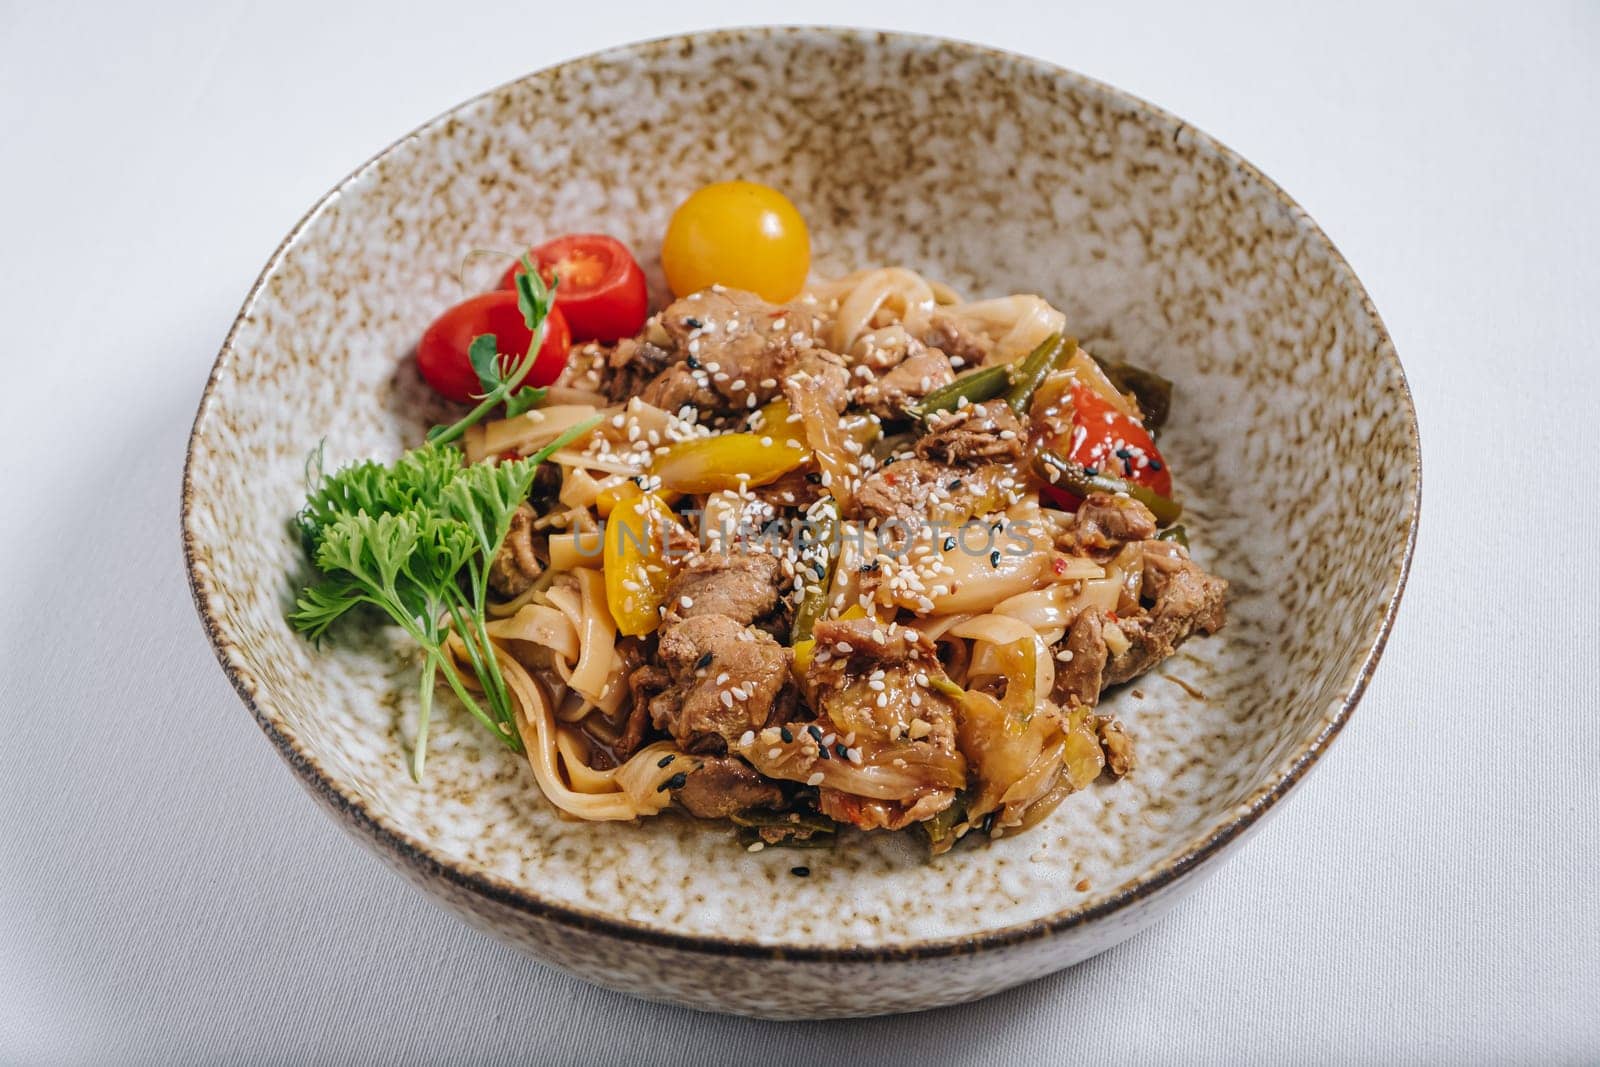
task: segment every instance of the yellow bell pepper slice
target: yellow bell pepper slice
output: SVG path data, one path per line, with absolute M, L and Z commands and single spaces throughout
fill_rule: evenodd
M 640 497 L 644 494 L 634 479 L 626 478 L 614 484 L 607 486 L 599 492 L 595 502 L 595 509 L 601 517 L 609 517 L 617 504 L 624 500 Z M 668 505 L 675 505 L 681 497 L 680 493 L 663 491 L 656 494 Z
M 806 460 L 808 454 L 799 442 L 790 438 L 761 433 L 736 432 L 678 442 L 656 459 L 652 471 L 660 480 L 661 488 L 687 493 L 706 493 L 768 484 L 797 468 Z
M 607 603 L 618 630 L 623 636 L 642 636 L 651 632 L 659 625 L 660 611 L 673 570 L 664 548 L 668 531 L 679 523 L 667 503 L 654 493 L 642 493 L 638 496 L 619 501 L 612 510 L 604 531 L 603 565 Z

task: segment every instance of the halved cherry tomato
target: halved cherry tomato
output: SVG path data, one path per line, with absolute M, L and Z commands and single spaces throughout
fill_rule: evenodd
M 1172 482 L 1170 473 L 1152 438 L 1140 422 L 1119 411 L 1097 392 L 1087 386 L 1074 383 L 1072 390 L 1074 432 L 1069 457 L 1077 464 L 1148 488 L 1162 496 L 1172 497 Z
M 1079 466 L 1145 487 L 1164 497 L 1172 496 L 1171 476 L 1165 461 L 1142 423 L 1121 412 L 1095 390 L 1075 381 L 1071 387 L 1073 411 L 1071 441 L 1057 447 Z M 1080 501 L 1077 495 L 1046 485 L 1040 492 L 1047 502 L 1067 510 L 1075 510 Z
M 502 370 L 509 373 L 525 355 L 532 338 L 513 291 L 499 290 L 475 296 L 447 310 L 424 331 L 416 352 L 419 370 L 432 388 L 447 399 L 468 404 L 485 392 L 469 361 L 469 348 L 474 337 L 484 334 L 496 335 Z M 558 306 L 547 317 L 545 335 L 534 364 L 521 384 L 539 386 L 551 384 L 565 367 L 571 343 L 570 332 Z
M 765 185 L 742 181 L 731 181 L 704 186 L 679 205 L 669 221 L 662 248 L 663 268 L 672 291 L 680 297 L 715 284 L 751 291 L 769 302 L 780 303 L 793 299 L 802 289 L 809 269 L 810 247 L 806 224 L 792 203 L 781 193 Z
M 638 333 L 648 314 L 648 292 L 643 272 L 627 248 L 614 238 L 600 234 L 572 234 L 555 239 L 530 250 L 529 257 L 546 283 L 559 278 L 554 305 L 563 312 L 575 340 L 612 342 Z M 514 277 L 523 270 L 520 262 L 512 266 L 502 278 L 501 288 L 514 289 Z

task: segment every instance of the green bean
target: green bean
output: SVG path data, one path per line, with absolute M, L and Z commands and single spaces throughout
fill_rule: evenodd
M 829 496 L 822 501 L 817 516 L 807 515 L 810 520 L 807 540 L 810 545 L 820 544 L 823 549 L 823 558 L 815 584 L 803 580 L 803 592 L 796 610 L 791 637 L 791 644 L 810 639 L 815 624 L 826 611 L 833 573 L 839 550 L 839 533 L 840 513 L 837 501 Z
M 1049 374 L 1070 358 L 1077 348 L 1075 339 L 1063 339 L 1059 333 L 1053 333 L 1027 356 L 1013 366 L 1012 383 L 1006 398 L 1014 413 L 1021 417 L 1026 415 L 1034 393 Z
M 1122 493 L 1138 501 L 1150 510 L 1160 525 L 1167 526 L 1176 522 L 1182 511 L 1180 504 L 1139 484 L 1122 480 L 1100 472 L 1091 473 L 1086 469 L 1052 451 L 1042 449 L 1034 460 L 1035 473 L 1051 485 L 1067 490 L 1080 497 L 1085 497 L 1094 492 L 1115 494 Z
M 934 412 L 952 410 L 964 399 L 971 403 L 979 403 L 1003 395 L 1011 386 L 1011 365 L 1005 364 L 983 368 L 966 374 L 928 393 L 913 410 L 918 418 L 925 419 Z
M 1187 549 L 1189 545 L 1185 527 L 1181 524 L 1175 524 L 1157 534 L 1157 539 L 1176 543 Z

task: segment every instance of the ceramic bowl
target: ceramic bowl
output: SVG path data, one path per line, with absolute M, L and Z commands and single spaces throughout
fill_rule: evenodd
M 1145 927 L 1200 881 L 1308 771 L 1348 719 L 1378 659 L 1403 586 L 1419 513 L 1419 450 L 1413 408 L 1393 347 L 1363 286 L 1315 223 L 1257 169 L 1185 122 L 1121 92 L 1042 62 L 954 41 L 832 29 L 752 29 L 659 40 L 576 60 L 489 92 L 420 127 L 338 184 L 294 229 L 264 268 L 217 360 L 195 421 L 183 486 L 183 537 L 195 602 L 225 672 L 294 773 L 340 824 L 410 881 L 475 926 L 596 984 L 703 1009 L 782 1018 L 906 1012 L 981 997 L 1090 957 Z M 660 285 L 656 252 L 669 212 L 694 187 L 738 175 L 784 188 L 811 223 L 816 273 L 906 263 L 973 296 L 1036 291 L 1055 304 L 1088 349 L 1155 367 L 1178 383 L 1174 419 L 1163 437 L 1201 562 L 1233 583 L 1228 627 L 1107 700 L 1135 735 L 1142 764 L 1130 778 L 1074 794 L 1036 831 L 927 860 L 913 842 L 857 835 L 830 852 L 742 851 L 725 828 L 668 815 L 635 825 L 564 822 L 537 792 L 528 769 L 460 713 L 437 724 L 425 783 L 413 784 L 404 764 L 417 662 L 385 632 L 313 648 L 284 622 L 305 565 L 285 523 L 303 498 L 305 457 L 323 441 L 329 463 L 396 454 L 439 417 L 409 358 L 422 327 L 462 295 L 459 268 L 470 249 L 515 250 L 560 231 L 606 230 L 632 245 Z

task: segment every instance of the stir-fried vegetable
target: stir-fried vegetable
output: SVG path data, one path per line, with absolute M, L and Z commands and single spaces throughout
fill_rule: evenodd
M 707 493 L 769 484 L 801 465 L 810 455 L 801 443 L 792 439 L 757 433 L 735 432 L 677 442 L 655 460 L 652 470 L 664 488 L 685 493 Z
M 959 793 L 947 808 L 933 816 L 916 824 L 927 838 L 931 855 L 937 856 L 949 851 L 958 839 L 955 828 L 968 820 L 965 792 Z
M 970 372 L 927 394 L 915 408 L 915 414 L 924 419 L 935 412 L 953 410 L 963 402 L 978 403 L 1003 396 L 1019 415 L 1025 412 L 1034 393 L 1051 371 L 1057 368 L 1077 350 L 1076 342 L 1056 334 L 1052 334 L 1029 354 L 1013 362 L 983 368 Z
M 809 526 L 804 547 L 815 553 L 820 553 L 820 559 L 806 561 L 808 566 L 814 566 L 814 571 L 800 574 L 803 592 L 796 610 L 791 639 L 792 646 L 810 639 L 814 625 L 826 611 L 833 573 L 839 550 L 839 530 L 840 516 L 837 502 L 830 497 L 817 503 L 807 515 Z
M 1076 339 L 1063 339 L 1060 334 L 1052 334 L 1017 364 L 1012 365 L 1011 386 L 1006 395 L 1008 403 L 1017 415 L 1022 416 L 1026 414 L 1034 394 L 1049 374 L 1058 367 L 1077 350 Z
M 1009 365 L 1001 364 L 972 371 L 926 394 L 914 409 L 916 416 L 924 419 L 935 412 L 953 410 L 964 400 L 970 403 L 979 403 L 1003 395 L 1010 389 L 1012 382 Z
M 1079 497 L 1084 497 L 1093 492 L 1125 494 L 1145 505 L 1162 526 L 1174 524 L 1182 513 L 1181 504 L 1137 483 L 1125 481 L 1100 472 L 1091 473 L 1083 467 L 1048 449 L 1041 449 L 1033 462 L 1036 475 L 1052 486 L 1065 490 Z
M 728 817 L 739 828 L 738 841 L 747 847 L 758 842 L 765 846 L 801 848 L 831 848 L 836 841 L 839 825 L 824 816 L 801 812 L 778 813 L 751 810 L 732 814 Z
M 1153 433 L 1161 429 L 1170 411 L 1173 383 L 1155 372 L 1121 361 L 1092 357 L 1119 391 L 1134 393 L 1143 417 L 1144 426 Z
M 465 465 L 461 451 L 438 443 L 411 450 L 389 467 L 372 461 L 357 463 L 326 477 L 320 471 L 296 520 L 304 546 L 322 577 L 301 592 L 289 619 L 294 627 L 316 640 L 339 618 L 362 604 L 378 608 L 409 634 L 424 651 L 418 731 L 413 750 L 412 774 L 420 779 L 424 765 L 435 681 L 440 672 L 465 707 L 509 748 L 521 750 L 508 691 L 492 651 L 486 625 L 489 568 L 510 527 L 512 514 L 527 496 L 537 467 L 547 456 L 593 426 L 589 424 L 573 429 L 531 457 L 506 463 Z M 452 631 L 464 647 L 488 708 L 484 708 L 459 679 L 444 646 Z
M 603 564 L 607 604 L 619 633 L 625 636 L 642 636 L 655 630 L 660 621 L 660 610 L 672 573 L 666 549 L 668 536 L 676 528 L 683 533 L 670 507 L 655 493 L 646 493 L 616 503 L 604 531 Z
M 1178 544 L 1185 548 L 1190 547 L 1185 527 L 1181 524 L 1175 524 L 1157 534 L 1157 539 Z
M 495 333 L 485 333 L 473 338 L 468 351 L 468 360 L 484 391 L 480 402 L 462 419 L 447 427 L 435 427 L 426 435 L 429 442 L 442 444 L 454 441 L 469 428 L 476 425 L 497 405 L 504 402 L 508 417 L 522 414 L 544 399 L 545 389 L 522 385 L 538 369 L 543 382 L 554 381 L 564 366 L 567 354 L 564 347 L 557 358 L 544 356 L 543 349 L 546 333 L 557 319 L 553 309 L 554 289 L 546 285 L 525 256 L 522 261 L 524 272 L 515 277 L 516 303 L 522 314 L 529 338 L 526 353 L 511 368 L 506 366 L 498 352 L 499 344 Z M 540 368 L 541 359 L 553 360 L 553 365 Z M 564 337 L 567 328 L 562 321 L 557 330 Z

